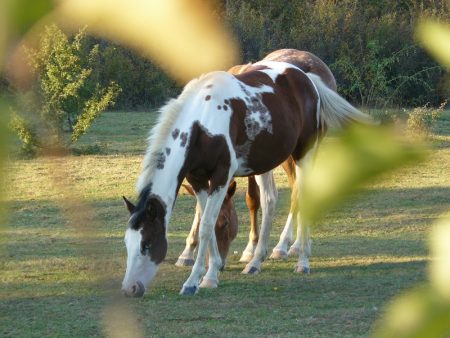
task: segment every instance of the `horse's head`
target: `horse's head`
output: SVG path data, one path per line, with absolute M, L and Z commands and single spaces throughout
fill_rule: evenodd
M 235 239 L 238 229 L 238 220 L 236 211 L 233 200 L 233 196 L 235 192 L 236 188 L 236 182 L 232 181 L 228 189 L 227 194 L 222 205 L 219 215 L 216 222 L 215 231 L 219 252 L 222 259 L 222 269 L 225 267 L 226 260 L 231 243 Z
M 165 257 L 167 252 L 167 246 L 165 222 L 166 209 L 163 202 L 156 198 L 150 197 L 144 202 L 136 207 L 124 197 L 123 197 L 128 210 L 130 213 L 130 217 L 125 235 L 125 242 L 127 250 L 127 264 L 125 276 L 122 285 L 122 290 L 124 294 L 128 296 L 139 297 L 143 296 L 146 288 L 154 277 L 158 269 L 159 265 Z

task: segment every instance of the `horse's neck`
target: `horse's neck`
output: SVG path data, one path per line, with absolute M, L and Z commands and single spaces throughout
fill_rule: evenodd
M 163 154 L 161 157 L 159 166 L 154 173 L 152 180 L 152 193 L 161 197 L 166 204 L 168 209 L 171 209 L 175 200 L 178 188 L 184 178 L 182 174 L 180 174 L 183 168 L 186 156 L 187 144 L 183 147 L 179 147 L 179 143 L 172 142 L 168 142 L 161 152 Z
M 185 175 L 184 170 L 187 153 L 192 131 L 192 124 L 187 117 L 182 117 L 171 127 L 167 138 L 162 142 L 158 148 L 156 158 L 151 156 L 143 163 L 148 166 L 142 172 L 138 182 L 138 190 L 142 191 L 147 186 L 151 183 L 151 194 L 158 196 L 165 204 L 167 208 L 166 219 L 166 224 L 168 223 L 174 202 L 175 202 L 177 191 Z M 146 162 L 152 160 L 151 162 Z

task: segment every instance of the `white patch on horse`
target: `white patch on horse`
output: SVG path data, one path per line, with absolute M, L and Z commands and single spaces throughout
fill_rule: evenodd
M 244 122 L 246 129 L 246 133 L 249 139 L 249 140 L 253 141 L 256 137 L 258 135 L 264 130 L 272 134 L 272 122 L 270 114 L 266 111 L 263 111 L 253 106 L 247 106 L 248 108 L 246 116 Z
M 264 90 L 260 91 L 255 91 L 255 89 L 240 82 L 240 87 L 246 96 L 245 99 L 247 108 L 246 115 L 244 119 L 244 123 L 246 128 L 246 133 L 250 141 L 252 141 L 264 130 L 272 134 L 272 119 L 269 111 L 262 101 L 262 94 L 268 92 Z M 257 87 L 257 89 L 261 89 L 265 87 L 265 89 L 270 88 L 269 92 L 273 92 L 272 88 L 265 86 L 260 87 Z
M 149 256 L 141 254 L 141 246 L 142 236 L 139 230 L 128 228 L 125 234 L 125 240 L 127 251 L 127 266 L 125 276 L 122 283 L 122 290 L 128 294 L 132 294 L 132 290 L 136 283 L 136 282 L 140 282 L 145 288 L 154 277 L 158 269 L 158 265 L 151 261 Z

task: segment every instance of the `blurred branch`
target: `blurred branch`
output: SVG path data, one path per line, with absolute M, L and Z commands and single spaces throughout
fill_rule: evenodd
M 300 203 L 302 214 L 306 221 L 310 223 L 316 222 L 324 212 L 339 205 L 355 190 L 381 174 L 409 163 L 416 162 L 424 158 L 425 153 L 422 147 L 417 144 L 409 143 L 402 139 L 392 130 L 381 128 L 372 128 L 356 126 L 344 132 L 331 143 L 322 145 L 312 169 L 304 174 L 306 179 L 302 191 Z
M 429 20 L 423 20 L 418 24 L 416 32 L 416 37 L 425 48 L 443 65 L 450 68 L 450 25 L 436 22 Z
M 131 47 L 143 53 L 160 65 L 176 79 L 182 82 L 186 82 L 203 73 L 218 70 L 224 70 L 237 63 L 239 54 L 238 48 L 231 35 L 221 25 L 217 17 L 213 16 L 210 9 L 206 6 L 204 1 L 196 0 L 112 0 L 69 0 L 63 2 L 55 16 L 64 24 L 74 25 L 78 27 L 86 25 L 91 32 L 97 35 Z
M 450 215 L 447 215 L 433 227 L 430 238 L 431 260 L 429 267 L 429 282 L 422 287 L 411 290 L 404 294 L 395 298 L 393 302 L 388 306 L 385 314 L 378 322 L 375 328 L 374 337 L 379 338 L 432 338 L 449 337 L 450 331 Z M 422 20 L 417 27 L 416 37 L 431 54 L 444 66 L 450 67 L 450 25 L 427 20 Z

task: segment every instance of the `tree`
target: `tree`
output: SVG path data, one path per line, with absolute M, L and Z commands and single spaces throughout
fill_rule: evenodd
M 99 46 L 95 45 L 90 48 L 86 42 L 86 28 L 82 29 L 71 39 L 55 25 L 46 26 L 40 38 L 38 48 L 26 48 L 29 62 L 36 76 L 35 91 L 38 97 L 38 110 L 41 120 L 41 131 L 30 133 L 43 140 L 33 142 L 37 144 L 53 146 L 56 144 L 61 145 L 67 145 L 77 140 L 88 129 L 92 122 L 103 111 L 110 106 L 114 105 L 116 99 L 121 90 L 115 82 L 111 82 L 104 88 L 92 77 L 93 68 L 99 56 Z M 71 137 L 65 137 L 64 132 L 71 132 Z

